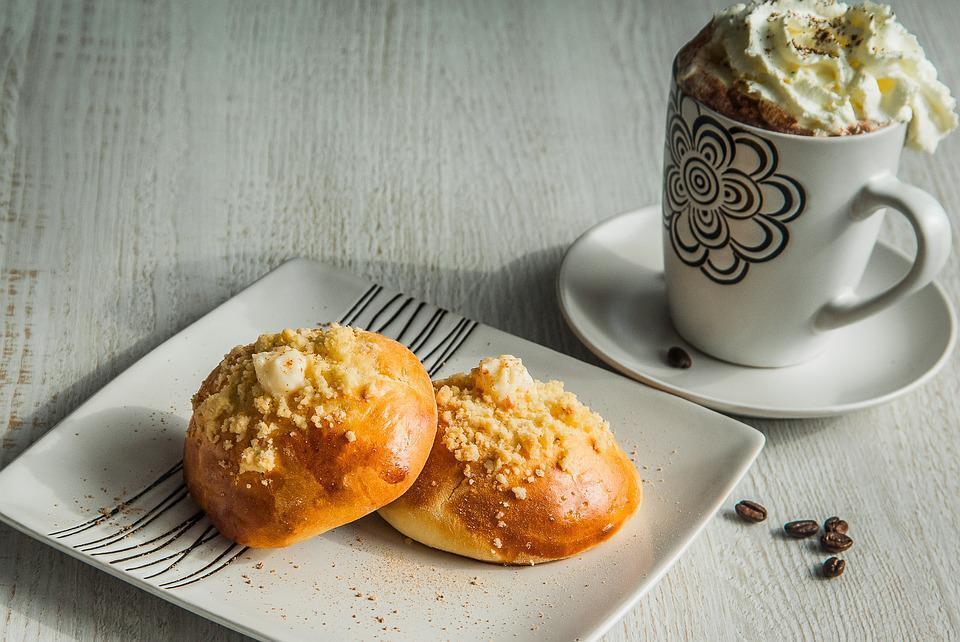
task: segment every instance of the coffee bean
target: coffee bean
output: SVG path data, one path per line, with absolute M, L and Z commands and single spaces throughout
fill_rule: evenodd
M 834 531 L 828 531 L 821 537 L 820 541 L 823 548 L 829 552 L 836 553 L 844 551 L 850 548 L 853 544 L 853 540 L 845 534 Z
M 784 532 L 792 538 L 801 539 L 814 535 L 819 531 L 819 526 L 815 520 L 797 520 L 784 524 Z
M 692 360 L 689 354 L 682 348 L 678 346 L 672 346 L 667 353 L 667 361 L 668 365 L 674 368 L 686 369 L 691 367 L 692 363 Z
M 848 523 L 836 516 L 834 516 L 827 519 L 824 523 L 824 530 L 827 532 L 835 532 L 845 534 L 848 532 Z
M 838 557 L 830 557 L 823 563 L 822 570 L 823 574 L 826 578 L 830 579 L 841 576 L 845 569 L 845 561 L 837 558 Z
M 736 504 L 735 509 L 738 515 L 744 520 L 757 523 L 766 520 L 767 516 L 767 511 L 764 507 L 757 503 L 749 500 L 742 500 Z

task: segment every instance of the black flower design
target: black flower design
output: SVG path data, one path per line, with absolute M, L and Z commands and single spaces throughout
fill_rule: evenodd
M 771 260 L 783 252 L 789 239 L 787 224 L 803 212 L 806 198 L 803 188 L 794 178 L 776 173 L 779 160 L 776 146 L 769 140 L 737 126 L 726 128 L 717 119 L 702 111 L 699 103 L 676 89 L 670 99 L 667 122 L 664 179 L 664 223 L 669 231 L 672 246 L 676 254 L 685 264 L 699 268 L 710 279 L 720 284 L 738 283 L 745 278 L 752 264 Z

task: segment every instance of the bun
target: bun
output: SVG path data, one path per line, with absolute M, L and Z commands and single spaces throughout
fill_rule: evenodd
M 193 400 L 193 414 L 185 441 L 184 472 L 189 491 L 223 535 L 249 547 L 276 547 L 289 545 L 356 519 L 396 499 L 411 486 L 423 467 L 433 443 L 437 424 L 436 404 L 429 376 L 417 358 L 405 346 L 378 334 L 346 327 L 334 326 L 324 329 L 289 330 L 260 336 L 256 343 L 234 348 L 204 381 Z
M 514 564 L 532 564 L 571 556 L 595 546 L 613 535 L 641 503 L 641 489 L 635 468 L 617 444 L 606 421 L 583 405 L 557 381 L 534 382 L 518 358 L 507 355 L 483 360 L 470 373 L 456 375 L 434 384 L 440 420 L 430 458 L 414 485 L 404 496 L 380 510 L 381 516 L 403 534 L 429 546 L 484 561 Z

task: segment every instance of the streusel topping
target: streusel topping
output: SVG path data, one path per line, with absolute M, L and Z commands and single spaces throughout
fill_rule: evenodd
M 334 325 L 329 328 L 286 330 L 278 333 L 261 335 L 253 346 L 235 347 L 221 362 L 211 394 L 201 399 L 198 395 L 193 398 L 194 415 L 197 426 L 208 440 L 219 442 L 226 452 L 239 449 L 238 472 L 266 473 L 274 469 L 278 461 L 273 439 L 279 430 L 341 430 L 347 443 L 354 441 L 357 434 L 340 427 L 346 416 L 345 405 L 356 398 L 369 399 L 378 396 L 378 390 L 387 377 L 378 370 L 378 345 L 359 338 L 359 331 L 352 328 Z
M 528 494 L 524 484 L 533 483 L 553 467 L 570 470 L 569 447 L 573 440 L 588 440 L 599 453 L 616 445 L 607 422 L 580 402 L 574 394 L 566 391 L 560 381 L 540 382 L 532 378 L 520 359 L 510 355 L 484 359 L 469 373 L 455 375 L 434 384 L 439 412 L 439 421 L 443 443 L 464 466 L 463 472 L 467 479 L 485 475 L 492 477 L 503 490 L 510 489 L 517 500 L 524 500 Z

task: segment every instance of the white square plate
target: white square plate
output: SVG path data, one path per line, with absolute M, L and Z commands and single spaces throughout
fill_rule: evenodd
M 592 639 L 606 631 L 663 575 L 715 512 L 762 448 L 764 436 L 746 425 L 667 394 L 312 261 L 294 259 L 274 271 L 152 351 L 81 406 L 0 473 L 0 518 L 19 530 L 156 595 L 248 635 L 264 639 L 523 639 L 535 634 L 546 639 Z M 578 557 L 534 567 L 515 568 L 480 563 L 408 542 L 375 514 L 288 549 L 248 550 L 220 537 L 184 491 L 178 465 L 193 392 L 226 351 L 266 331 L 323 323 L 332 319 L 380 331 L 411 346 L 434 376 L 471 368 L 484 356 L 508 353 L 520 356 L 537 379 L 557 378 L 610 422 L 621 444 L 633 457 L 645 481 L 642 508 L 612 540 Z

